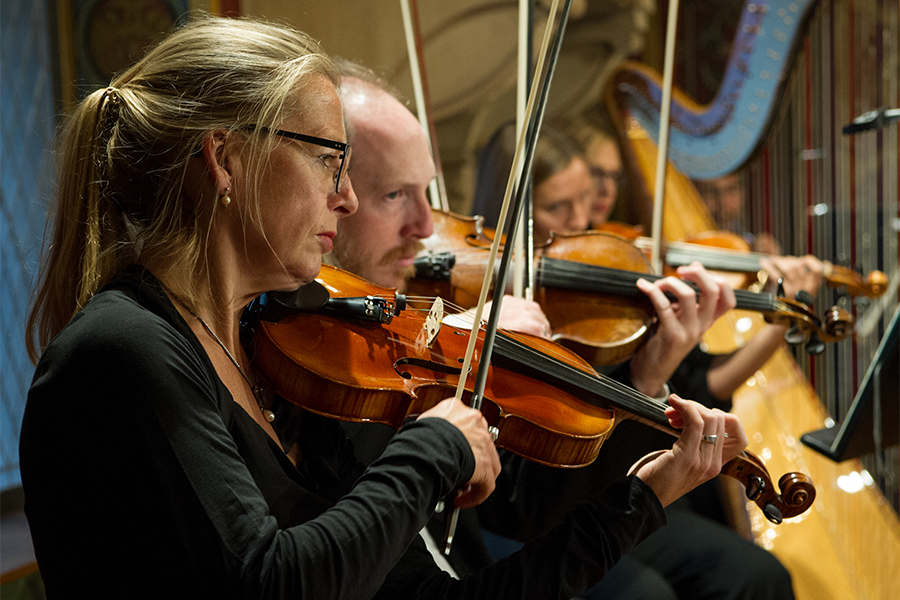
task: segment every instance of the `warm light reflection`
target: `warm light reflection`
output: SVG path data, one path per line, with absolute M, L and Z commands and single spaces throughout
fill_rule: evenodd
M 839 476 L 837 480 L 837 484 L 839 488 L 848 493 L 855 493 L 874 485 L 874 481 L 870 474 L 865 470 L 859 472 L 855 471 L 845 475 Z
M 744 317 L 737 320 L 735 324 L 736 330 L 741 333 L 745 333 L 751 329 L 753 325 L 753 320 L 748 317 Z
M 771 449 L 767 447 L 762 450 L 762 456 L 764 460 L 770 460 L 772 457 L 772 453 Z

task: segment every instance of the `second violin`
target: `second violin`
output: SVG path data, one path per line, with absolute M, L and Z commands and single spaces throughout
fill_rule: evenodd
M 655 315 L 648 299 L 636 286 L 637 278 L 656 279 L 643 252 L 620 236 L 597 231 L 557 235 L 537 249 L 537 284 L 534 298 L 541 306 L 553 329 L 553 339 L 578 353 L 592 364 L 614 364 L 627 359 L 643 342 L 653 325 Z M 435 233 L 425 241 L 426 253 L 417 258 L 417 276 L 408 283 L 407 292 L 429 296 L 441 296 L 461 306 L 472 306 L 476 301 L 493 232 L 482 229 L 480 219 L 463 217 L 442 211 L 433 211 Z M 820 318 L 804 302 L 743 290 L 735 290 L 738 308 L 762 312 L 768 321 L 789 326 L 788 341 L 795 344 L 806 341 L 809 353 L 821 352 L 823 342 L 837 342 L 852 335 L 853 317 L 835 306 Z

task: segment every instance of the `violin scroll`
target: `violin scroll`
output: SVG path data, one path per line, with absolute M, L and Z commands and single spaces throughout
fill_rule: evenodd
M 812 355 L 820 353 L 824 348 L 824 342 L 831 343 L 839 342 L 852 336 L 854 332 L 855 319 L 849 312 L 836 306 L 831 307 L 825 314 L 823 318 L 818 317 L 807 304 L 799 300 L 792 300 L 785 298 L 777 298 L 773 310 L 766 312 L 766 322 L 789 327 L 785 335 L 785 341 L 789 344 L 794 345 L 807 341 L 806 350 Z
M 851 296 L 865 296 L 871 298 L 879 297 L 884 294 L 889 284 L 889 280 L 886 274 L 880 271 L 871 271 L 865 278 L 851 269 L 835 265 L 829 262 L 825 262 L 823 275 L 828 286 L 834 288 L 844 287 Z
M 784 518 L 790 518 L 803 513 L 813 504 L 816 496 L 816 490 L 811 480 L 805 474 L 794 472 L 785 473 L 779 480 L 778 485 L 782 492 L 778 493 L 763 462 L 750 451 L 746 450 L 723 466 L 721 473 L 734 478 L 745 486 L 747 497 L 761 509 L 769 521 L 775 524 L 780 524 Z

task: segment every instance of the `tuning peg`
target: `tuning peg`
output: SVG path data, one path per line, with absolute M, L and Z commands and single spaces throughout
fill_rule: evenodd
M 814 304 L 814 299 L 812 295 L 808 291 L 804 290 L 799 290 L 795 295 L 795 299 L 800 302 L 808 306 Z
M 799 344 L 805 340 L 805 336 L 799 329 L 796 325 L 791 327 L 784 333 L 784 338 L 786 342 L 791 345 L 795 345 Z
M 777 525 L 782 523 L 783 519 L 783 516 L 781 512 L 775 505 L 771 503 L 767 503 L 763 509 L 765 515 L 769 521 Z
M 784 284 L 784 279 L 779 277 L 777 281 L 776 296 L 780 297 L 784 297 L 785 295 Z
M 815 356 L 823 352 L 825 348 L 825 343 L 821 341 L 818 337 L 814 332 L 811 336 L 805 347 L 808 354 Z
M 761 494 L 765 492 L 765 481 L 757 475 L 749 475 L 747 485 L 745 491 L 746 495 L 749 500 L 754 501 L 759 498 Z

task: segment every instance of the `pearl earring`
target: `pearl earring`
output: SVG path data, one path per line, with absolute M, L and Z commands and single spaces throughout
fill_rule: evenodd
M 223 207 L 227 207 L 231 203 L 231 199 L 229 195 L 230 191 L 230 187 L 227 187 L 224 192 L 220 197 L 220 202 Z

